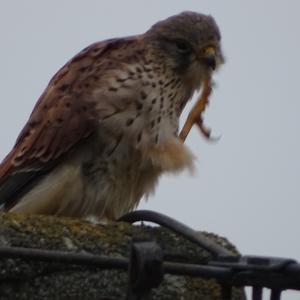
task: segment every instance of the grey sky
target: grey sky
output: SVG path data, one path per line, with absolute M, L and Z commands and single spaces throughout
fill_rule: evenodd
M 221 134 L 223 138 L 217 143 L 206 143 L 195 128 L 186 141 L 198 159 L 196 175 L 183 174 L 179 176 L 165 177 L 161 180 L 155 195 L 139 207 L 158 210 L 176 218 L 199 230 L 207 230 L 226 236 L 245 254 L 260 254 L 291 257 L 300 260 L 300 244 L 298 236 L 300 224 L 299 213 L 300 188 L 299 183 L 300 168 L 299 115 L 299 89 L 300 45 L 299 38 L 300 20 L 299 15 L 300 3 L 296 0 L 283 1 L 269 0 L 235 1 L 189 0 L 115 1 L 76 1 L 0 0 L 0 35 L 1 39 L 0 72 L 0 158 L 4 157 L 10 149 L 39 96 L 54 73 L 71 57 L 90 43 L 107 38 L 141 33 L 158 20 L 185 10 L 199 11 L 213 15 L 220 26 L 223 38 L 223 46 L 227 62 L 215 78 L 217 83 L 209 109 L 205 115 L 205 123 L 212 127 L 216 135 Z M 295 295 L 289 294 L 283 299 L 296 299 Z

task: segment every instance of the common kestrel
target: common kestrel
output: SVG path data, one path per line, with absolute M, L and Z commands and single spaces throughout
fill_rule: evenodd
M 142 197 L 152 192 L 161 174 L 165 172 L 177 172 L 193 166 L 193 156 L 178 136 L 178 122 L 183 108 L 192 95 L 223 61 L 220 44 L 221 35 L 213 17 L 193 12 L 184 12 L 154 24 L 145 34 L 122 38 L 117 38 L 95 43 L 83 50 L 57 72 L 38 101 L 27 123 L 17 139 L 15 145 L 0 166 L 0 202 L 2 210 L 7 211 L 84 217 L 94 215 L 104 219 L 115 219 L 136 207 Z

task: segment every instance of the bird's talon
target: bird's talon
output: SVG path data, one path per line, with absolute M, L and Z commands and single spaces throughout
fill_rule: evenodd
M 205 127 L 202 121 L 200 122 L 202 123 L 196 123 L 198 126 L 201 132 L 204 136 L 206 139 L 210 139 L 211 137 L 211 129 Z

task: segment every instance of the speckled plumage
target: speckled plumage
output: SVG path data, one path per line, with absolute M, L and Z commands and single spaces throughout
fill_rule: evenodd
M 204 79 L 210 76 L 213 67 L 223 62 L 220 46 L 220 33 L 212 17 L 192 12 L 186 12 L 155 24 L 146 34 L 126 38 L 114 39 L 96 43 L 86 48 L 67 63 L 52 79 L 36 105 L 26 125 L 19 136 L 14 147 L 0 166 L 0 201 L 2 209 L 22 212 L 77 216 L 95 215 L 101 218 L 114 219 L 136 207 L 142 196 L 152 192 L 160 175 L 165 172 L 176 172 L 193 166 L 193 156 L 178 138 L 178 119 L 186 103 L 200 86 Z M 213 47 L 215 54 L 212 65 L 211 57 L 207 58 L 204 50 Z

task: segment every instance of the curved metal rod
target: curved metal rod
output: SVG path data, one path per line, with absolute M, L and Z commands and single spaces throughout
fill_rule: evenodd
M 232 254 L 227 250 L 209 239 L 201 232 L 197 232 L 184 224 L 161 213 L 156 212 L 148 210 L 137 210 L 124 215 L 117 221 L 121 221 L 130 223 L 134 223 L 140 221 L 147 221 L 152 222 L 167 228 L 172 231 L 184 237 L 190 241 L 202 247 L 215 256 L 232 256 Z

